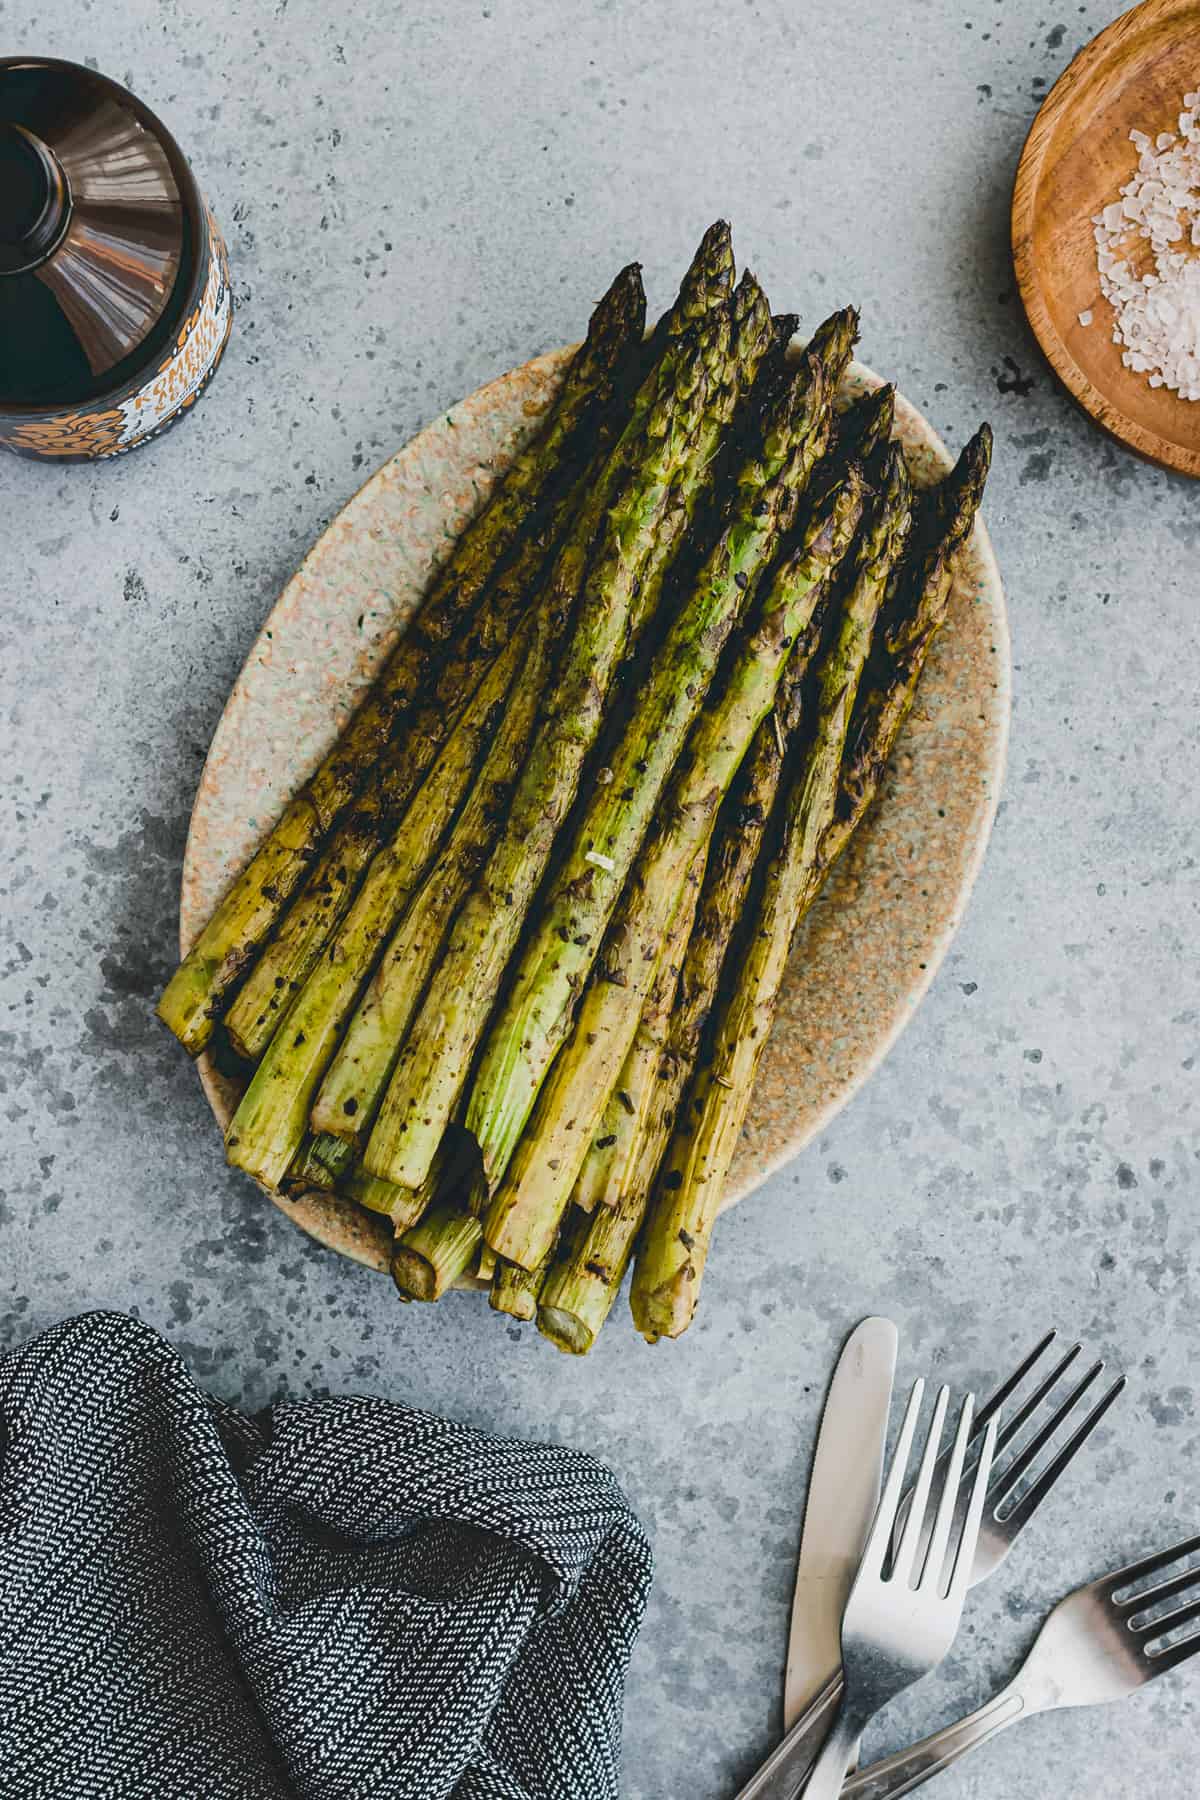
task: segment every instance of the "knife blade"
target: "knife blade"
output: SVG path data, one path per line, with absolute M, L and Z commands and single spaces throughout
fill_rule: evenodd
M 841 1670 L 840 1627 L 845 1606 L 879 1498 L 898 1345 L 897 1326 L 883 1317 L 870 1317 L 861 1322 L 848 1337 L 835 1367 L 821 1419 L 807 1495 L 789 1639 L 784 1698 L 784 1727 L 787 1732 Z

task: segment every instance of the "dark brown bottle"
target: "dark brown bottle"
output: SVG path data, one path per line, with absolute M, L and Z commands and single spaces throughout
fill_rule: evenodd
M 64 61 L 15 57 L 0 59 L 0 446 L 28 456 L 66 462 L 120 454 L 159 434 L 191 407 L 218 365 L 230 329 L 231 311 L 225 247 L 186 161 L 162 123 L 128 91 L 95 72 Z

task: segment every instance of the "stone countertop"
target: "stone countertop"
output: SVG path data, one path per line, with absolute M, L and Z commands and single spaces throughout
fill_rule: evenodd
M 655 1536 L 660 1574 L 628 1694 L 628 1800 L 726 1796 L 778 1729 L 783 1648 L 805 1473 L 824 1383 L 843 1333 L 870 1310 L 900 1323 L 903 1376 L 928 1368 L 987 1384 L 1053 1324 L 1128 1371 L 1131 1388 L 1084 1464 L 995 1581 L 977 1594 L 952 1661 L 879 1724 L 871 1754 L 978 1702 L 1007 1676 L 1053 1598 L 1116 1562 L 1194 1528 L 1196 1289 L 1195 769 L 1200 638 L 1196 607 L 1197 490 L 1112 448 L 1056 387 L 1023 324 L 1006 246 L 1009 184 L 1033 112 L 1075 49 L 1109 19 L 1113 1 L 929 0 L 897 22 L 882 0 L 825 8 L 677 0 L 326 5 L 322 0 L 59 0 L 37 35 L 20 19 L 21 47 L 96 61 L 159 109 L 189 154 L 229 240 L 238 312 L 224 368 L 192 420 L 149 450 L 100 468 L 0 463 L 3 538 L 0 1074 L 6 1148 L 0 1188 L 0 1324 L 7 1343 L 92 1305 L 130 1308 L 166 1331 L 212 1389 L 255 1406 L 284 1393 L 357 1388 L 444 1410 L 498 1431 L 555 1437 L 593 1450 L 616 1468 Z M 986 508 L 1012 608 L 1016 701 L 1008 782 L 992 845 L 963 929 L 926 1002 L 881 1071 L 821 1139 L 723 1223 L 695 1329 L 650 1351 L 617 1313 L 595 1356 L 576 1364 L 469 1298 L 399 1310 L 386 1283 L 307 1242 L 225 1163 L 196 1078 L 151 1015 L 173 959 L 180 860 L 193 789 L 227 691 L 266 611 L 307 546 L 371 470 L 424 422 L 495 374 L 575 335 L 617 265 L 640 256 L 654 305 L 666 304 L 700 230 L 720 212 L 774 299 L 812 321 L 847 299 L 863 308 L 862 358 L 896 379 L 956 449 L 982 416 L 994 422 L 998 453 Z M 977 1800 L 1128 1793 L 1182 1800 L 1192 1792 L 1197 1702 L 1184 1675 L 1123 1707 L 1026 1724 L 942 1780 L 940 1792 Z

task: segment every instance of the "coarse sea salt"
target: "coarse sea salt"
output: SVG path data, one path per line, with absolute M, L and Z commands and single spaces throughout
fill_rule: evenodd
M 1184 95 L 1176 133 L 1160 132 L 1154 137 L 1139 129 L 1128 134 L 1139 158 L 1136 173 L 1092 220 L 1100 290 L 1114 311 L 1113 342 L 1123 347 L 1122 362 L 1134 372 L 1145 374 L 1152 388 L 1164 387 L 1189 400 L 1200 400 L 1200 256 L 1190 253 L 1200 248 L 1200 88 Z M 1079 324 L 1091 325 L 1092 312 L 1079 313 Z M 1138 241 L 1148 242 L 1153 268 Z

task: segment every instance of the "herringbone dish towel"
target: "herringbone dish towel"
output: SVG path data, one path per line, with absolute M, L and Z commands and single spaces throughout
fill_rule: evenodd
M 605 1800 L 617 1794 L 623 1679 L 652 1578 L 648 1542 L 611 1475 L 590 1458 L 561 1448 L 493 1439 L 426 1413 L 365 1397 L 277 1405 L 252 1420 L 204 1395 L 172 1348 L 151 1329 L 123 1315 L 93 1314 L 62 1324 L 0 1359 L 0 1795 L 5 1800 L 368 1800 Z

